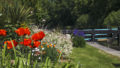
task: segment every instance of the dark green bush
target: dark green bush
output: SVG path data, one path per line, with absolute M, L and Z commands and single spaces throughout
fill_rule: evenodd
M 72 38 L 73 46 L 76 47 L 85 47 L 86 43 L 86 42 L 83 37 L 79 36 L 75 36 Z

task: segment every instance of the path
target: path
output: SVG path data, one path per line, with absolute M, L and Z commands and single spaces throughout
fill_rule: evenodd
M 105 51 L 105 52 L 110 54 L 116 56 L 120 57 L 120 51 L 115 50 L 101 45 L 96 42 L 87 42 L 88 45 L 89 43 L 89 45 L 99 49 Z

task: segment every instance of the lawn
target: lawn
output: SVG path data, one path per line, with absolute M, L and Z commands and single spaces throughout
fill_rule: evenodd
M 120 58 L 113 56 L 102 51 L 88 45 L 87 44 L 86 48 L 74 48 L 73 51 L 74 52 L 70 55 L 71 61 L 74 65 L 75 64 L 80 63 L 81 67 L 82 68 L 120 68 L 119 66 L 120 64 Z M 115 65 L 119 64 L 118 65 L 118 66 Z

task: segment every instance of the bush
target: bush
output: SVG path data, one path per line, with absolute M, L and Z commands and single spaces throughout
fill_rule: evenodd
M 85 47 L 86 43 L 83 37 L 81 36 L 75 36 L 72 38 L 73 46 L 78 47 Z

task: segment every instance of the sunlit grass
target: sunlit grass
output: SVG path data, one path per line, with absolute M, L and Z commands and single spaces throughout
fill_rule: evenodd
M 113 56 L 102 51 L 87 45 L 86 48 L 75 48 L 74 47 L 73 52 L 70 56 L 71 60 L 72 58 L 72 63 L 75 64 L 80 63 L 82 67 L 83 68 L 114 68 L 116 67 L 112 64 L 120 64 L 120 58 Z

